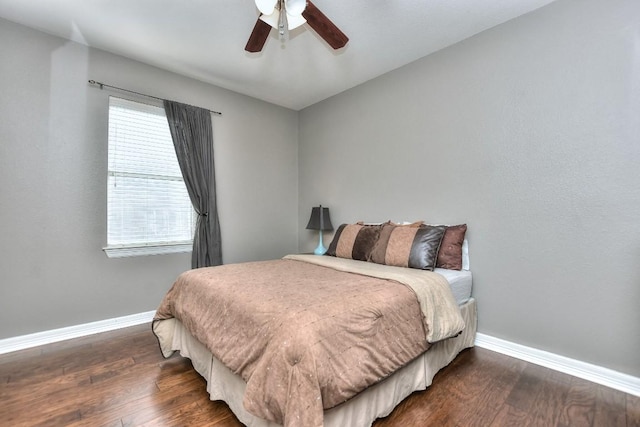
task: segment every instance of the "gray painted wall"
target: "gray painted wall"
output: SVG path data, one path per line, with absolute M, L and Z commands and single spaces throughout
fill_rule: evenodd
M 468 223 L 474 293 L 479 305 L 479 332 L 640 377 L 640 225 L 640 3 L 636 0 L 561 0 L 310 107 L 300 112 L 299 181 L 300 198 L 299 221 L 301 230 L 308 219 L 311 205 L 329 205 L 334 226 L 344 222 L 424 219 L 436 223 Z M 310 250 L 316 245 L 314 233 L 300 232 L 300 250 Z
M 223 117 L 213 116 L 214 144 L 224 263 L 280 257 L 297 250 L 297 175 L 298 113 L 81 45 L 0 20 L 0 244 L 0 338 L 9 337 L 153 310 L 178 274 L 190 267 L 190 253 L 109 260 L 101 249 L 106 243 L 106 180 L 108 95 L 114 92 L 102 91 L 87 84 L 90 79 L 223 112 Z

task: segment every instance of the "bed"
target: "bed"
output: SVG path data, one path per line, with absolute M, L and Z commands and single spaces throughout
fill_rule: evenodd
M 192 270 L 181 275 L 163 300 L 154 319 L 153 328 L 165 358 L 176 351 L 191 360 L 195 369 L 205 378 L 211 400 L 224 400 L 241 422 L 248 426 L 370 426 L 375 419 L 389 414 L 397 404 L 414 391 L 425 389 L 439 370 L 451 362 L 460 351 L 473 345 L 476 328 L 476 302 L 471 296 L 471 273 L 465 269 L 455 270 L 436 267 L 435 258 L 431 270 L 373 262 L 368 250 L 365 260 L 348 256 L 289 255 L 280 260 L 253 262 Z M 352 233 L 349 239 L 352 250 L 356 242 Z M 340 233 L 335 233 L 334 242 L 340 243 Z M 436 254 L 443 237 L 441 232 L 436 249 Z M 377 240 L 368 242 L 372 249 Z

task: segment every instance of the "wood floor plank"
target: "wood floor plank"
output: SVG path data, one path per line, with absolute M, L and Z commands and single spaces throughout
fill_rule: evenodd
M 605 387 L 598 387 L 596 390 L 596 394 L 597 398 L 595 404 L 594 425 L 605 425 L 609 427 L 627 427 L 626 410 L 626 396 L 622 392 Z
M 0 424 L 14 426 L 49 426 L 82 427 L 195 426 L 238 427 L 242 426 L 224 402 L 213 402 L 209 400 L 204 379 L 194 370 L 189 360 L 176 355 L 164 360 L 149 325 L 142 325 L 0 356 Z M 471 426 L 586 426 L 593 427 L 625 426 L 640 427 L 640 398 L 483 349 L 473 348 L 464 351 L 434 378 L 433 384 L 425 391 L 415 392 L 401 403 L 389 416 L 374 422 L 374 427 Z
M 122 427 L 122 423 L 120 419 L 116 417 L 110 416 L 104 415 L 106 416 L 99 416 L 87 418 L 81 418 L 73 422 L 65 424 L 64 427 Z
M 530 408 L 528 426 L 533 427 L 557 426 L 561 417 L 570 386 L 567 382 L 558 380 L 564 375 L 556 372 L 550 371 L 546 377 L 545 381 L 542 382 Z
M 127 427 L 140 425 L 150 421 L 166 413 L 170 414 L 178 408 L 193 402 L 203 403 L 207 403 L 208 395 L 202 388 L 205 382 L 190 381 L 180 393 L 164 392 L 159 392 L 150 397 L 142 398 L 133 402 L 133 406 L 127 411 L 128 408 L 122 408 L 123 416 L 121 419 L 123 426 Z M 223 409 L 212 407 L 212 411 L 221 411 L 226 414 Z M 212 402 L 220 404 L 222 402 Z
M 564 427 L 574 426 L 579 427 L 588 427 L 592 425 L 595 412 L 596 390 L 595 384 L 576 378 L 572 383 L 565 399 L 564 406 L 559 421 L 559 426 Z
M 505 402 L 509 405 L 528 413 L 541 386 L 549 373 L 549 370 L 533 364 L 529 364 L 519 375 L 515 384 Z
M 138 425 L 141 427 L 155 427 L 159 426 L 168 427 L 176 427 L 194 425 L 207 425 L 209 416 L 197 401 L 193 401 L 180 406 L 170 411 L 164 411 L 157 417 L 145 423 Z
M 202 378 L 192 366 L 188 359 L 178 357 L 174 357 L 161 365 L 161 369 L 155 381 L 159 390 L 175 390 L 176 387 L 180 387 L 183 381 L 197 380 Z
M 491 421 L 490 426 L 492 427 L 515 426 L 526 426 L 529 421 L 529 417 L 527 412 L 515 407 L 508 404 L 504 404 L 499 410 L 496 415 Z
M 26 407 L 30 409 L 21 416 L 27 422 L 34 422 L 39 419 L 52 419 L 68 413 L 80 413 L 83 417 L 107 411 L 117 411 L 119 406 L 137 397 L 144 396 L 158 388 L 153 381 L 145 380 L 139 381 L 140 378 L 148 378 L 159 372 L 161 368 L 157 366 L 136 366 L 135 369 L 123 368 L 117 378 L 110 378 L 96 384 L 87 381 L 74 387 L 62 386 L 56 381 L 50 381 L 42 384 L 34 390 L 29 387 L 22 389 L 22 393 L 27 392 L 29 397 L 17 402 L 13 399 L 2 409 L 16 414 L 22 414 Z
M 83 417 L 88 417 L 104 413 L 108 411 L 120 411 L 121 407 L 128 405 L 129 402 L 154 393 L 158 390 L 157 385 L 151 379 L 158 374 L 160 368 L 157 366 L 145 366 L 143 370 L 137 371 L 133 370 L 122 374 L 115 377 L 109 378 L 88 388 L 86 396 L 76 399 L 76 404 L 80 406 Z
M 3 366 L 11 363 L 16 362 L 20 363 L 26 358 L 37 356 L 41 355 L 43 350 L 43 346 L 39 346 L 26 349 L 20 350 L 15 351 L 1 355 L 0 360 L 0 376 L 3 371 Z
M 75 410 L 68 412 L 54 415 L 49 417 L 45 420 L 41 421 L 37 421 L 33 423 L 28 423 L 24 425 L 36 427 L 45 427 L 64 426 L 69 424 L 81 418 L 79 411 Z M 16 425 L 14 424 L 7 424 L 10 425 Z
M 494 377 L 498 376 L 501 372 L 501 368 L 499 364 L 479 359 L 472 359 L 467 363 L 459 365 L 454 374 L 448 376 L 441 386 L 446 394 L 446 404 L 441 406 L 429 416 L 437 420 L 455 425 L 469 425 L 472 419 L 476 419 L 477 413 L 476 409 L 480 407 L 479 402 L 488 391 Z M 469 408 L 475 409 L 469 412 Z
M 640 427 L 640 397 L 631 396 L 631 395 L 626 394 L 627 419 L 627 423 L 629 427 Z
M 484 427 L 490 424 L 494 420 L 507 398 L 510 394 L 514 386 L 513 378 L 518 376 L 527 366 L 525 362 L 512 358 L 508 358 L 503 356 L 489 365 L 483 365 L 479 370 L 486 370 L 490 373 L 486 387 L 482 389 L 482 392 L 476 393 L 471 399 L 467 400 L 465 409 L 461 411 L 464 415 L 461 419 L 460 425 L 464 425 L 470 427 Z

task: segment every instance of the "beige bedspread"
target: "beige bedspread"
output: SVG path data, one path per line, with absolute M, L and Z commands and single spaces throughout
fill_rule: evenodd
M 245 408 L 256 416 L 291 426 L 322 426 L 322 410 L 338 405 L 367 387 L 385 378 L 426 350 L 430 343 L 455 335 L 465 326 L 444 277 L 429 272 L 382 266 L 364 262 L 312 256 L 290 256 L 281 260 L 235 264 L 187 271 L 180 275 L 158 308 L 154 322 L 175 317 L 220 360 L 247 383 L 244 401 Z

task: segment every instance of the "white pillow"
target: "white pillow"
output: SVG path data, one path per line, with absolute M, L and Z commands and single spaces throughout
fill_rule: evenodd
M 466 238 L 463 240 L 462 249 L 462 269 L 467 271 L 470 270 L 469 257 L 468 246 L 468 242 Z

